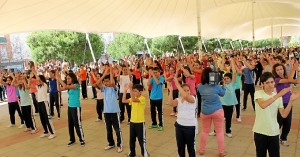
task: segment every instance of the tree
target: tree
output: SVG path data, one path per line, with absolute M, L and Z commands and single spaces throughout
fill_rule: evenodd
M 136 54 L 137 51 L 143 51 L 144 49 L 144 37 L 142 37 L 142 36 L 130 33 L 118 33 L 115 38 L 108 46 L 107 50 L 110 55 L 115 59 L 120 59 L 130 54 L 130 53 L 135 54 Z
M 88 44 L 87 45 L 86 37 L 84 33 L 73 32 L 63 31 L 45 31 L 41 32 L 35 32 L 30 34 L 27 38 L 27 42 L 31 50 L 33 59 L 38 63 L 42 63 L 48 60 L 53 59 L 65 59 L 73 64 L 79 64 L 88 62 L 93 61 Z M 100 57 L 101 53 L 104 48 L 104 43 L 99 35 L 95 34 L 90 34 L 89 36 L 94 53 L 96 57 Z

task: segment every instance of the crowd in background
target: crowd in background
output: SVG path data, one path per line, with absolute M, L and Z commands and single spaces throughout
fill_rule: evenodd
M 188 54 L 174 53 L 176 54 L 153 57 L 147 55 L 137 56 L 131 55 L 120 60 L 111 62 L 100 62 L 87 65 L 73 66 L 67 62 L 51 61 L 41 64 L 30 64 L 28 70 L 22 73 L 1 70 L 1 77 L 0 100 L 8 102 L 10 117 L 10 128 L 15 125 L 15 111 L 18 112 L 21 122 L 20 128 L 27 126 L 25 131 L 29 131 L 33 134 L 38 131 L 33 115 L 39 114 L 44 131 L 41 137 L 55 138 L 56 136 L 52 120 L 55 114 L 54 109 L 55 105 L 58 120 L 61 118 L 61 91 L 66 90 L 69 96 L 68 103 L 68 119 L 70 139 L 68 146 L 75 144 L 74 128 L 76 130 L 81 146 L 85 145 L 83 130 L 81 123 L 81 104 L 85 102 L 80 100 L 80 93 L 83 100 L 88 100 L 87 87 L 92 86 L 92 98 L 97 100 L 96 111 L 98 115 L 96 120 L 101 122 L 103 113 L 106 124 L 108 144 L 104 150 L 115 148 L 115 143 L 112 135 L 113 127 L 117 137 L 117 152 L 123 152 L 123 143 L 120 125 L 127 117 L 127 122 L 130 126 L 130 151 L 129 156 L 135 156 L 135 137 L 139 141 L 143 156 L 149 155 L 146 149 L 145 124 L 144 112 L 146 101 L 140 92 L 145 91 L 149 94 L 151 119 L 152 124 L 147 127 L 152 130 L 164 131 L 164 108 L 171 106 L 172 110 L 169 116 L 176 116 L 175 128 L 179 156 L 185 156 L 185 145 L 190 156 L 195 156 L 195 145 L 194 140 L 199 129 L 201 131 L 200 138 L 200 155 L 204 155 L 208 136 L 216 136 L 217 138 L 219 156 L 225 156 L 224 143 L 224 135 L 229 138 L 235 135 L 231 130 L 232 119 L 235 110 L 235 121 L 242 123 L 242 111 L 248 110 L 248 94 L 253 110 L 257 113 L 253 129 L 257 156 L 265 156 L 267 151 L 275 156 L 279 153 L 279 144 L 289 146 L 287 138 L 291 127 L 292 115 L 292 102 L 300 96 L 299 92 L 292 92 L 291 86 L 296 86 L 300 81 L 298 77 L 300 47 L 294 48 L 283 48 L 259 50 L 236 50 L 220 53 Z M 222 79 L 216 84 L 211 83 L 211 73 L 218 73 Z M 163 88 L 168 89 L 168 97 L 163 97 Z M 201 118 L 202 128 L 199 128 L 197 118 Z M 168 98 L 168 105 L 162 103 L 164 98 Z M 209 132 L 212 122 L 214 126 L 214 132 Z M 265 118 L 269 121 L 262 122 Z M 272 142 L 263 143 L 268 140 Z

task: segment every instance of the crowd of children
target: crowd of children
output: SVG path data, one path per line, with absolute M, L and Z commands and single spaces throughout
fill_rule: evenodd
M 93 97 L 96 101 L 97 121 L 105 120 L 108 145 L 103 149 L 107 150 L 117 147 L 117 152 L 123 152 L 123 138 L 120 123 L 124 122 L 127 114 L 127 122 L 130 127 L 130 135 L 129 140 L 130 150 L 129 157 L 136 156 L 135 143 L 137 138 L 140 144 L 142 156 L 149 156 L 146 146 L 145 112 L 146 100 L 141 91 L 149 91 L 150 104 L 151 124 L 147 127 L 152 130 L 164 131 L 164 107 L 169 107 L 163 104 L 164 95 L 163 89 L 165 85 L 168 90 L 168 104 L 172 106 L 171 116 L 176 116 L 175 129 L 179 156 L 184 157 L 186 146 L 190 157 L 196 156 L 195 143 L 195 137 L 197 133 L 198 125 L 197 119 L 200 117 L 202 123 L 199 155 L 205 154 L 208 135 L 217 136 L 218 152 L 221 157 L 226 155 L 224 148 L 224 132 L 227 138 L 234 136 L 231 129 L 234 110 L 236 110 L 236 122 L 242 122 L 241 110 L 246 112 L 248 96 L 250 93 L 252 106 L 256 114 L 255 122 L 253 128 L 257 156 L 266 156 L 268 150 L 270 156 L 275 156 L 279 154 L 279 145 L 288 146 L 287 137 L 291 127 L 293 102 L 300 97 L 299 92 L 292 92 L 290 86 L 300 83 L 297 77 L 299 56 L 295 53 L 300 51 L 300 47 L 292 49 L 281 49 L 257 51 L 247 50 L 240 50 L 224 53 L 204 54 L 199 61 L 199 54 L 187 54 L 159 57 L 155 59 L 148 56 L 142 56 L 138 58 L 132 56 L 125 58 L 119 63 L 102 63 L 88 67 L 84 65 L 69 71 L 65 63 L 60 69 L 60 65 L 42 65 L 38 67 L 32 66 L 31 70 L 23 73 L 17 72 L 16 73 L 1 71 L 0 84 L 5 87 L 10 117 L 10 127 L 15 126 L 15 111 L 17 111 L 21 120 L 21 128 L 26 125 L 25 131 L 38 132 L 33 115 L 33 108 L 39 115 L 44 131 L 41 137 L 55 138 L 56 136 L 51 120 L 54 116 L 54 105 L 56 109 L 59 120 L 61 116 L 61 91 L 68 90 L 68 124 L 70 139 L 68 146 L 75 144 L 74 128 L 77 132 L 81 146 L 85 146 L 85 141 L 81 119 L 81 111 L 80 92 L 83 99 L 87 99 L 87 84 L 91 83 L 93 90 Z M 211 72 L 218 73 L 222 79 L 216 84 L 211 84 Z M 257 84 L 262 90 L 254 91 Z M 113 129 L 117 138 L 116 143 L 113 137 Z M 214 131 L 210 132 L 212 122 L 214 125 Z M 240 101 L 243 90 L 243 102 Z M 48 101 L 47 92 L 49 92 L 49 104 Z

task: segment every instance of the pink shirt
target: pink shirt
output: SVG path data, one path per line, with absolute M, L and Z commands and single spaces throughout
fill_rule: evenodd
M 177 85 L 176 87 L 175 82 L 173 78 L 171 81 L 170 79 L 170 82 L 172 86 L 173 90 L 178 90 Z M 170 74 L 170 77 L 176 77 L 175 74 Z
M 195 83 L 195 79 L 193 78 L 187 77 L 186 80 L 186 84 L 188 84 L 190 88 L 190 94 L 195 96 L 196 94 Z
M 8 102 L 10 103 L 11 102 L 17 102 L 18 101 L 18 97 L 16 93 L 17 88 L 11 85 L 7 85 L 6 87 L 7 93 Z

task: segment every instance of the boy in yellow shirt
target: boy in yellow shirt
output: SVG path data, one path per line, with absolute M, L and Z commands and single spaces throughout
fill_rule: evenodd
M 132 83 L 129 83 L 124 86 L 124 93 L 122 98 L 122 102 L 131 105 L 132 111 L 131 109 L 130 129 L 130 151 L 128 155 L 128 157 L 132 157 L 136 156 L 135 145 L 136 138 L 138 138 L 139 143 L 141 148 L 141 153 L 143 157 L 148 157 L 149 155 L 146 148 L 146 144 L 145 123 L 145 110 L 146 102 L 145 97 L 141 95 L 143 90 L 143 86 L 138 84 L 137 84 L 133 86 Z M 126 95 L 127 89 L 130 89 L 130 97 L 132 98 L 126 99 Z

